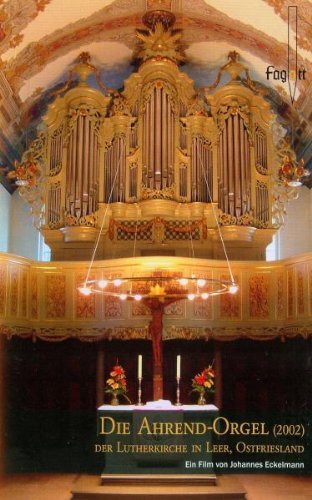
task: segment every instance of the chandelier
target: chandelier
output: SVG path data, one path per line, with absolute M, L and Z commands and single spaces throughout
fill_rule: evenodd
M 148 274 L 139 273 L 133 276 L 109 276 L 106 278 L 98 280 L 90 279 L 90 275 L 103 230 L 116 180 L 119 174 L 120 164 L 120 158 L 117 159 L 116 171 L 112 186 L 99 232 L 96 240 L 84 282 L 78 287 L 78 291 L 83 295 L 87 297 L 93 294 L 99 294 L 116 297 L 123 301 L 131 300 L 139 302 L 143 300 L 146 303 L 154 299 L 161 303 L 167 303 L 185 299 L 192 301 L 196 299 L 206 300 L 214 296 L 226 294 L 235 294 L 239 288 L 234 279 L 217 215 L 211 196 L 207 176 L 204 170 L 203 164 L 201 164 L 203 170 L 205 183 L 209 194 L 213 213 L 225 257 L 230 278 L 229 280 L 215 279 L 199 276 L 192 272 L 188 275 L 183 273 L 169 272 L 160 268 L 156 267 Z M 190 243 L 192 254 L 192 258 L 186 259 L 186 266 L 189 260 L 192 267 L 195 258 L 192 238 L 190 230 Z M 137 224 L 134 236 L 133 255 L 133 261 L 137 260 L 136 259 Z
M 298 162 L 294 159 L 292 159 L 290 155 L 284 155 L 283 161 L 278 172 L 279 179 L 284 185 L 292 187 L 300 187 L 303 183 L 303 178 L 310 173 L 304 168 L 304 160 L 302 159 Z
M 118 277 L 96 280 L 86 280 L 78 289 L 81 294 L 88 296 L 94 293 L 99 293 L 108 296 L 113 296 L 118 298 L 123 301 L 129 300 L 140 301 L 146 299 L 159 299 L 159 301 L 188 299 L 190 301 L 197 299 L 206 300 L 211 297 L 227 293 L 235 294 L 239 288 L 233 280 L 225 280 L 197 277 L 193 274 L 189 276 L 184 275 L 183 277 L 160 271 L 154 271 L 150 275 L 126 277 Z
M 20 187 L 36 187 L 38 184 L 40 175 L 41 175 L 40 169 L 36 161 L 30 153 L 27 158 L 23 158 L 23 162 L 14 161 L 14 169 L 7 174 L 7 178 L 11 179 L 15 179 L 15 184 Z

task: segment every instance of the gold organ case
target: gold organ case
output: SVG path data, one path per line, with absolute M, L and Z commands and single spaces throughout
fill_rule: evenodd
M 195 257 L 224 259 L 217 220 L 230 258 L 247 260 L 265 258 L 265 250 L 276 230 L 272 214 L 272 174 L 276 169 L 277 162 L 271 128 L 274 117 L 262 91 L 250 79 L 248 69 L 240 63 L 238 53 L 229 53 L 229 61 L 221 68 L 215 85 L 195 90 L 193 80 L 178 68 L 183 55 L 179 45 L 180 33 L 157 21 L 147 32 L 138 32 L 141 44 L 137 57 L 139 61 L 137 70 L 126 80 L 122 91 L 107 89 L 98 79 L 99 73 L 85 53 L 70 72 L 78 76 L 78 84 L 72 89 L 66 84 L 49 108 L 37 139 L 31 146 L 43 171 L 42 192 L 45 209 L 45 218 L 41 230 L 52 251 L 52 260 L 88 260 L 101 227 L 101 238 L 96 258 L 128 257 L 132 255 L 135 239 L 137 255 L 165 255 L 190 256 L 190 240 Z M 91 87 L 88 82 L 91 73 L 95 74 L 100 88 Z M 228 82 L 220 85 L 222 75 Z

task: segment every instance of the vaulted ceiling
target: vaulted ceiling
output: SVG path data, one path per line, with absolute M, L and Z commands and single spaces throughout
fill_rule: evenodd
M 102 81 L 110 87 L 121 88 L 126 77 L 135 69 L 131 64 L 133 52 L 137 44 L 135 29 L 144 28 L 142 18 L 147 8 L 172 10 L 176 17 L 175 27 L 183 30 L 183 43 L 187 57 L 186 64 L 182 67 L 194 80 L 196 86 L 209 85 L 215 80 L 217 69 L 226 62 L 229 51 L 234 50 L 240 53 L 242 62 L 250 68 L 251 77 L 270 88 L 270 96 L 282 118 L 291 122 L 295 120 L 297 147 L 309 162 L 311 145 L 312 130 L 310 113 L 312 90 L 311 80 L 312 70 L 312 4 L 305 0 L 292 0 L 291 5 L 296 6 L 298 15 L 297 44 L 298 68 L 304 68 L 306 78 L 298 81 L 294 105 L 291 104 L 288 83 L 273 79 L 267 80 L 266 69 L 269 64 L 280 70 L 288 68 L 288 1 L 284 0 L 123 0 L 0 0 L 0 85 L 2 89 L 2 106 L 0 100 L 0 111 L 8 123 L 1 138 L 2 162 L 10 161 L 19 148 L 28 126 L 37 121 L 54 87 L 66 80 L 69 68 L 81 51 L 89 51 L 93 63 L 100 68 Z M 290 56 L 294 61 L 296 42 L 295 32 L 296 27 L 294 19 L 290 26 Z

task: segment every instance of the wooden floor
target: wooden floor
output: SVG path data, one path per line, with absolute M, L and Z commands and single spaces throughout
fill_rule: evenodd
M 0 481 L 0 500 L 71 500 L 71 496 L 70 492 L 80 477 L 80 475 L 68 474 L 61 475 L 41 474 L 18 474 L 7 476 Z M 312 500 L 312 477 L 301 477 L 281 475 L 236 475 L 240 482 L 246 488 L 248 500 Z

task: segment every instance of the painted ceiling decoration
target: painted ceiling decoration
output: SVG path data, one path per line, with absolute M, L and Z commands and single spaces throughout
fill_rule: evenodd
M 10 50 L 2 55 L 2 68 L 10 84 L 17 94 L 26 84 L 28 89 L 23 91 L 23 101 L 34 90 L 30 80 L 44 69 L 46 74 L 45 84 L 49 86 L 55 79 L 53 71 L 49 72 L 49 64 L 71 51 L 83 47 L 90 52 L 88 45 L 96 41 L 120 42 L 133 51 L 136 45 L 135 28 L 142 26 L 142 1 L 132 2 L 132 10 L 126 1 L 123 2 L 113 2 L 92 15 L 78 20 L 52 32 L 38 40 L 34 37 L 34 41 L 30 41 L 22 50 L 14 51 Z M 259 77 L 265 78 L 264 69 L 268 63 L 280 67 L 287 67 L 287 24 L 285 23 L 284 41 L 277 37 L 262 31 L 255 26 L 246 24 L 237 19 L 233 26 L 233 19 L 224 13 L 200 0 L 184 1 L 183 6 L 183 11 L 177 13 L 176 28 L 183 28 L 183 40 L 192 58 L 192 44 L 200 42 L 229 43 L 239 50 L 243 50 L 255 56 L 265 64 L 256 66 L 255 70 Z M 201 46 L 201 56 L 194 56 L 199 64 L 211 63 L 212 67 L 218 66 L 220 62 L 214 60 L 212 51 L 206 55 L 205 46 Z M 298 65 L 304 65 L 307 71 L 312 70 L 311 57 L 305 57 L 299 53 Z M 114 64 L 114 50 L 110 50 L 105 60 L 99 60 L 102 64 L 110 66 Z M 119 16 L 117 17 L 113 7 L 116 3 L 124 5 L 124 9 L 119 8 Z M 301 92 L 307 82 L 301 81 L 300 86 Z M 94 56 L 101 58 L 101 54 L 90 54 Z M 49 0 L 52 4 L 60 0 Z M 226 52 L 222 54 L 223 61 Z M 127 52 L 125 47 L 125 58 Z
M 219 68 L 231 50 L 241 53 L 241 63 L 249 66 L 252 79 L 269 88 L 278 105 L 280 114 L 286 121 L 290 118 L 293 126 L 303 132 L 296 138 L 300 148 L 306 149 L 307 140 L 311 142 L 312 128 L 309 118 L 307 102 L 311 97 L 312 51 L 311 3 L 305 0 L 293 0 L 290 4 L 298 7 L 298 67 L 305 68 L 308 78 L 298 81 L 295 104 L 291 107 L 287 81 L 267 80 L 266 69 L 269 64 L 279 69 L 287 69 L 288 53 L 288 0 L 248 0 L 243 9 L 241 0 L 117 0 L 74 0 L 0 0 L 0 92 L 3 99 L 2 85 L 9 86 L 11 94 L 0 109 L 0 125 L 5 131 L 6 138 L 21 151 L 19 144 L 27 127 L 44 113 L 50 93 L 64 83 L 69 69 L 82 51 L 89 52 L 94 62 L 101 71 L 101 79 L 108 87 L 121 88 L 125 79 L 134 71 L 132 62 L 139 45 L 135 33 L 137 29 L 144 29 L 142 18 L 147 10 L 160 9 L 172 11 L 176 18 L 175 29 L 181 30 L 181 40 L 186 58 L 182 69 L 194 80 L 197 87 L 213 84 Z M 291 25 L 291 54 L 295 55 L 295 26 Z M 19 117 L 12 111 L 15 105 L 19 108 Z
M 38 14 L 44 10 L 46 6 L 52 0 L 18 0 L 14 1 L 1 1 L 0 18 L 1 25 L 0 32 L 0 52 L 2 53 L 17 46 L 22 42 L 24 35 L 21 33 L 29 23 L 35 19 L 38 15 Z
M 304 0 L 302 1 L 292 1 L 291 4 L 300 8 L 299 14 L 300 32 L 298 38 L 298 46 L 310 52 L 312 48 L 312 26 L 310 21 L 311 17 L 311 2 Z M 288 8 L 289 2 L 286 2 L 286 0 L 263 0 L 268 4 L 273 7 L 275 12 L 285 21 L 287 22 L 288 16 Z M 294 23 L 291 23 L 292 28 L 294 29 Z

